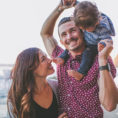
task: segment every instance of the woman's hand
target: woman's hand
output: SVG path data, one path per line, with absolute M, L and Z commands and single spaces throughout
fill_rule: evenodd
M 58 118 L 68 118 L 67 113 L 63 112 L 65 113 L 62 113 L 61 116 L 60 114 Z

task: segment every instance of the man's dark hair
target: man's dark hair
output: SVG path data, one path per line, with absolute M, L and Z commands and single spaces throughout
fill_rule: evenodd
M 58 27 L 63 24 L 72 20 L 72 17 L 65 17 L 61 19 L 58 25 Z
M 63 24 L 72 20 L 72 17 L 63 17 L 60 21 L 58 25 L 58 33 L 59 37 L 60 37 L 59 30 L 59 26 Z M 61 39 L 62 38 L 60 38 L 60 39 Z
M 59 26 L 65 23 L 70 21 L 74 21 L 73 17 L 63 17 L 60 21 L 58 25 L 58 34 L 60 37 L 59 32 Z M 82 32 L 82 30 L 80 29 L 81 34 Z

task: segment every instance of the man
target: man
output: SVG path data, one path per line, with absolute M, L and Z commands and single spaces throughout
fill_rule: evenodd
M 59 27 L 58 30 L 61 44 L 69 51 L 69 58 L 65 64 L 63 65 L 57 65 L 58 86 L 58 90 L 60 109 L 65 112 L 66 112 L 69 118 L 103 118 L 103 112 L 101 108 L 100 103 L 109 111 L 110 111 L 116 108 L 116 104 L 118 103 L 118 90 L 113 80 L 116 71 L 112 62 L 111 59 L 108 59 L 110 53 L 113 47 L 112 46 L 111 42 L 109 40 L 105 40 L 106 46 L 100 53 L 99 51 L 99 56 L 96 57 L 92 66 L 87 75 L 80 81 L 75 79 L 75 78 L 68 76 L 68 72 L 69 74 L 72 70 L 76 70 L 79 67 L 81 59 L 82 52 L 84 51 L 85 47 L 85 43 L 83 39 L 83 35 L 81 31 L 76 27 L 74 21 L 72 20 L 68 17 L 69 18 L 65 18 L 59 23 Z M 43 39 L 44 43 L 45 46 L 48 53 L 51 57 L 55 58 L 60 55 L 63 51 L 58 45 L 56 41 L 53 36 L 54 27 L 57 19 L 62 12 L 68 7 L 66 6 L 65 5 L 67 0 L 63 1 L 63 5 L 62 6 L 61 2 L 47 19 L 44 24 L 42 28 L 41 35 Z M 109 61 L 111 68 L 111 73 L 107 65 Z M 71 4 L 73 5 L 75 1 L 73 0 Z M 99 69 L 100 67 L 100 71 L 99 73 Z M 99 80 L 99 85 L 98 83 Z

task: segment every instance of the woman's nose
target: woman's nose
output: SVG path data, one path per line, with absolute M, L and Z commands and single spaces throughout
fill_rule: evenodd
M 52 63 L 52 59 L 49 59 L 48 57 L 48 63 Z

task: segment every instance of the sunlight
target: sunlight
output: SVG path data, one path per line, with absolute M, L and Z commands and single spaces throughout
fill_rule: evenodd
M 0 22 L 0 63 L 5 63 L 9 64 L 10 63 L 14 63 L 18 54 L 23 50 L 30 47 L 38 47 L 44 50 L 45 52 L 45 49 L 42 41 L 40 36 L 40 32 L 42 25 L 47 17 L 56 6 L 59 2 L 59 0 L 50 0 L 50 4 L 46 4 L 46 1 L 32 0 L 19 0 L 21 1 L 13 0 L 1 0 L 0 3 L 0 17 L 1 15 Z M 115 47 L 111 54 L 113 58 L 115 57 L 118 52 L 118 48 L 117 46 L 118 42 L 117 38 L 118 38 L 117 34 L 118 30 L 118 25 L 117 18 L 118 20 L 117 7 L 117 1 L 115 0 L 91 0 L 92 1 L 96 2 L 96 3 L 100 10 L 101 11 L 107 14 L 112 20 L 113 21 L 116 32 L 116 36 L 112 39 L 114 39 L 114 47 Z M 73 11 L 73 9 L 72 9 L 64 11 L 64 12 L 59 18 L 57 22 L 59 21 L 61 17 L 66 16 L 72 15 Z M 56 25 L 55 32 L 55 36 L 58 41 L 59 37 L 58 39 L 57 29 L 57 24 Z M 112 11 L 111 9 L 112 7 Z

